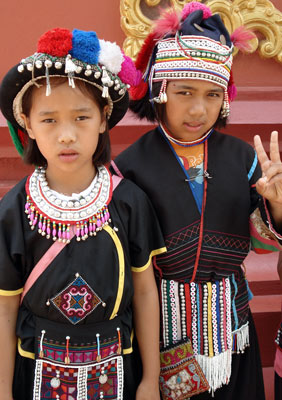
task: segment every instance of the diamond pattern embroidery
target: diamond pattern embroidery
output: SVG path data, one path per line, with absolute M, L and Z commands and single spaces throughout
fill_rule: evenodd
M 57 295 L 51 299 L 52 302 L 57 309 L 73 324 L 77 324 L 93 311 L 102 301 L 99 297 L 81 276 L 77 276 L 74 281 L 69 284 L 66 288 Z

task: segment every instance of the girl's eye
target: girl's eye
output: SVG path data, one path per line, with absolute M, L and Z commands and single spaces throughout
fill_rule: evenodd
M 51 118 L 45 119 L 41 122 L 49 124 L 49 123 L 53 123 L 56 121 L 54 119 Z

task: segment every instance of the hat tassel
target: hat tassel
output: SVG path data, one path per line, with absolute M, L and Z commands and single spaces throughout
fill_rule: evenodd
M 103 86 L 102 97 L 104 98 L 108 98 L 109 96 L 109 86 L 110 86 L 112 82 L 107 72 L 105 67 L 103 65 L 102 70 L 103 70 L 102 75 L 101 82 L 102 80 Z
M 69 86 L 70 86 L 73 88 L 75 88 L 75 85 L 73 77 L 74 77 L 74 73 L 76 70 L 76 66 L 72 60 L 70 54 L 68 54 L 66 58 L 65 67 L 65 73 L 69 74 L 68 75 Z
M 46 78 L 46 96 L 50 96 L 51 92 L 50 78 L 49 74 L 49 70 L 47 66 L 46 65 L 46 70 L 45 74 Z
M 158 97 L 153 98 L 153 101 L 159 104 L 163 104 L 167 102 L 167 96 L 166 91 L 167 85 L 167 81 L 165 78 L 162 82 L 161 88 L 159 93 Z

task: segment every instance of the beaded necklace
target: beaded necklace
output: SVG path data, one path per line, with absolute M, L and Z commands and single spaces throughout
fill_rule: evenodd
M 193 141 L 182 141 L 178 140 L 170 135 L 168 132 L 167 128 L 160 122 L 159 124 L 162 131 L 169 141 L 175 144 L 179 145 L 183 147 L 189 147 L 197 145 L 203 143 L 209 138 L 213 131 L 213 128 L 212 128 L 202 136 L 199 138 Z
M 46 178 L 46 172 L 45 168 L 39 167 L 28 177 L 26 184 L 26 189 L 27 197 L 25 209 L 32 231 L 37 227 L 40 234 L 48 239 L 56 240 L 68 243 L 70 242 L 70 229 L 74 227 L 77 241 L 86 240 L 89 236 L 93 236 L 111 221 L 108 206 L 112 196 L 112 181 L 111 176 L 108 170 L 104 165 L 97 168 L 97 176 L 94 184 L 90 192 L 83 197 L 83 192 L 79 198 L 69 198 L 69 200 L 63 199 L 49 188 Z

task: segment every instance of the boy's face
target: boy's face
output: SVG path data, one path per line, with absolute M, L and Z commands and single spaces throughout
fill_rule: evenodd
M 215 124 L 220 112 L 224 97 L 224 90 L 219 86 L 210 82 L 206 81 L 187 79 L 179 80 L 169 81 L 166 92 L 167 94 L 167 102 L 165 105 L 164 122 L 172 136 L 179 140 L 186 141 L 193 141 L 198 139 L 202 136 Z
M 97 147 L 99 135 L 105 131 L 106 123 L 106 119 L 102 116 L 99 108 L 95 101 L 83 93 L 77 88 L 70 87 L 67 82 L 57 85 L 52 85 L 51 81 L 51 95 L 46 97 L 46 87 L 34 88 L 32 94 L 32 103 L 29 117 L 24 116 L 27 131 L 30 138 L 35 139 L 40 151 L 47 161 L 47 170 L 48 174 L 53 173 L 53 180 L 57 175 L 62 177 L 71 173 L 72 175 L 79 174 L 82 180 L 88 174 L 93 175 L 93 168 L 92 157 Z

